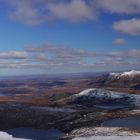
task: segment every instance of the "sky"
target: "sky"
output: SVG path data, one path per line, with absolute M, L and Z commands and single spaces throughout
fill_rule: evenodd
M 136 70 L 140 70 L 140 0 L 0 0 L 0 76 L 7 75 L 49 74 L 61 73 L 97 72 Z

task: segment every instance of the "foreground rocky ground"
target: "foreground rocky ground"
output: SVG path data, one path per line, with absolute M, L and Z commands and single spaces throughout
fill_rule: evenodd
M 96 136 L 139 136 L 140 139 L 140 134 L 138 130 L 132 130 L 127 128 L 123 128 L 111 127 L 113 128 L 105 127 L 84 127 L 82 128 L 76 129 L 71 132 L 68 136 L 64 137 L 64 139 L 73 139 L 77 140 L 74 138 L 85 138 L 87 139 L 92 137 L 93 139 Z
M 81 128 L 73 130 L 69 135 L 65 135 L 62 139 L 62 137 L 51 138 L 49 135 L 48 138 L 42 139 L 38 138 L 40 139 L 35 138 L 35 140 L 66 140 L 104 140 L 118 140 L 123 138 L 123 140 L 139 140 L 140 138 L 140 134 L 137 130 L 133 130 L 133 131 L 129 129 L 123 128 L 118 128 L 112 127 L 114 128 L 102 127 L 84 127 L 86 128 Z M 29 139 L 15 138 L 12 135 L 5 132 L 0 131 L 0 138 L 3 140 L 31 140 Z
M 111 128 L 105 127 L 107 128 L 101 126 L 104 121 L 119 118 L 133 117 L 140 116 L 140 95 L 132 95 L 121 93 L 114 92 L 106 90 L 100 89 L 88 89 L 78 94 L 73 95 L 68 98 L 66 98 L 67 104 L 60 106 L 53 106 L 41 105 L 14 103 L 16 102 L 2 103 L 0 105 L 0 130 L 4 131 L 5 130 L 13 128 L 27 127 L 28 128 L 46 129 L 54 128 L 59 130 L 65 133 L 67 135 L 63 139 L 74 139 L 80 137 L 106 136 L 110 136 L 114 135 L 121 136 L 119 135 L 128 136 L 126 135 L 135 136 L 140 136 L 140 129 Z
M 122 118 L 136 116 L 140 116 L 140 111 L 135 109 L 124 109 L 120 110 L 120 109 L 107 110 L 101 109 L 94 107 L 91 108 L 87 107 L 73 105 L 64 107 L 56 107 L 40 106 L 26 105 L 18 104 L 14 104 L 8 103 L 10 104 L 1 104 L 0 107 L 0 129 L 3 130 L 12 128 L 25 127 L 29 127 L 43 129 L 56 128 L 66 133 L 70 133 L 70 136 L 74 134 L 76 136 L 80 136 L 79 134 L 85 135 L 89 133 L 87 130 L 91 129 L 90 133 L 91 133 L 96 130 L 98 130 L 96 134 L 101 134 L 98 132 L 103 132 L 102 129 L 95 129 L 94 127 L 100 127 L 103 121 L 115 118 Z M 103 129 L 103 131 L 108 130 L 108 132 L 113 132 L 112 134 L 114 134 L 116 130 L 117 131 L 122 130 L 120 129 L 116 129 L 111 131 L 108 129 Z M 140 130 L 136 132 L 140 134 Z M 81 132 L 85 130 L 85 133 Z M 105 131 L 104 134 L 107 133 Z M 109 135 L 112 133 L 107 134 Z M 120 134 L 122 133 L 117 133 Z

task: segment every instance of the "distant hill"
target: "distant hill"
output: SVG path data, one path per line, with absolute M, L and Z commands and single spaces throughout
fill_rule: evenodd
M 128 71 L 130 72 L 116 73 L 110 73 L 107 77 L 104 84 L 106 85 L 118 87 L 124 87 L 128 88 L 126 87 L 137 89 L 139 89 L 140 85 L 140 71 Z
M 129 88 L 135 90 L 139 90 L 140 88 L 140 71 L 134 71 L 133 69 L 133 71 L 118 73 L 111 73 L 105 74 L 98 76 L 94 77 L 91 82 L 90 80 L 88 84 L 90 86 L 97 87 L 95 86 L 100 87 L 105 87 L 120 88 Z
M 126 94 L 124 93 L 111 91 L 103 89 L 97 88 L 90 88 L 92 89 L 87 89 L 77 94 L 73 95 L 69 98 L 70 102 L 84 105 L 94 105 L 109 104 L 114 105 L 118 104 L 121 105 L 125 105 L 140 106 L 140 95 L 130 94 Z

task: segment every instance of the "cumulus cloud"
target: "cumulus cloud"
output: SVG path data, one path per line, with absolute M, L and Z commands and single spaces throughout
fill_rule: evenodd
M 93 6 L 85 1 L 86 0 L 71 0 L 67 1 L 59 0 L 61 1 L 49 0 L 15 0 L 9 1 L 7 0 L 7 3 L 11 5 L 12 9 L 9 15 L 10 19 L 22 22 L 23 23 L 29 25 L 36 25 L 50 21 L 59 20 L 63 20 L 73 22 L 79 22 L 83 21 L 92 20 L 96 19 L 97 15 L 97 13 Z
M 138 0 L 95 0 L 95 4 L 100 8 L 104 10 L 112 13 L 123 14 L 132 14 L 130 15 L 135 14 L 139 14 L 140 12 L 140 1 Z
M 109 13 L 124 14 L 132 15 L 136 15 L 140 14 L 140 1 L 138 0 L 126 0 L 128 1 L 120 0 L 93 0 L 95 1 L 89 0 L 58 0 L 60 1 L 52 0 L 11 0 L 13 1 L 5 0 L 0 0 L 5 2 L 11 7 L 9 13 L 9 18 L 16 21 L 21 22 L 28 25 L 36 25 L 49 22 L 51 21 L 60 20 L 71 22 L 93 21 L 97 19 L 99 14 L 100 13 L 108 11 Z
M 77 22 L 85 20 L 94 20 L 96 17 L 96 12 L 92 6 L 87 4 L 84 0 L 71 0 L 71 2 L 67 3 L 62 2 L 58 3 L 52 3 L 48 4 L 48 8 L 49 10 L 56 19 L 60 19 L 69 21 L 73 22 Z
M 125 45 L 126 44 L 126 40 L 122 38 L 116 38 L 113 42 L 114 45 Z
M 113 24 L 113 29 L 119 32 L 124 33 L 130 35 L 140 35 L 140 19 L 138 18 L 134 18 L 129 20 L 124 20 L 118 21 Z
M 43 14 L 44 9 L 43 11 L 43 2 L 44 1 L 40 0 L 40 2 L 37 0 L 11 0 L 13 1 L 8 1 L 6 2 L 12 6 L 12 9 L 10 13 L 9 14 L 9 18 L 16 21 L 19 21 L 25 24 L 32 25 L 36 25 L 42 23 L 46 20 L 46 16 L 47 15 Z M 42 8 L 38 6 L 41 4 L 42 6 Z

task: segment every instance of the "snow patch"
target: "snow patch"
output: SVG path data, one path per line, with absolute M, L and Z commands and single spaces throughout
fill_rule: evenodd
M 8 134 L 8 133 L 0 131 L 0 140 L 27 140 L 27 139 L 13 138 L 13 136 Z M 29 140 L 29 139 L 28 140 Z
M 78 94 L 75 95 L 79 97 L 82 96 L 97 97 L 105 97 L 117 99 L 115 98 L 121 98 L 125 96 L 124 93 L 121 93 L 107 90 L 103 89 L 91 88 L 92 89 L 87 89 L 83 91 Z
M 140 95 L 133 94 L 129 94 L 118 92 L 111 91 L 103 89 L 89 88 L 91 89 L 87 89 L 83 91 L 78 94 L 76 94 L 71 97 L 72 101 L 76 101 L 77 99 L 88 101 L 93 101 L 93 104 L 97 102 L 101 103 L 107 101 L 114 101 L 115 104 L 115 101 L 119 101 L 121 102 L 122 100 L 122 103 L 128 103 L 136 106 L 140 106 Z

